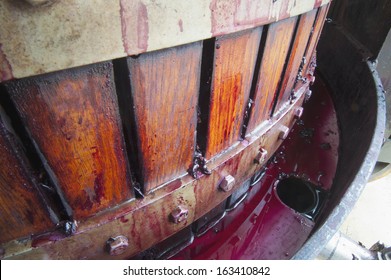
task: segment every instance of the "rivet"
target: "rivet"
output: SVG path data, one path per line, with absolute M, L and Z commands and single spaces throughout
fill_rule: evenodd
M 229 175 L 228 175 L 226 176 L 225 176 L 219 186 L 220 189 L 226 192 L 231 191 L 235 183 L 235 178 L 233 176 Z
M 281 125 L 279 129 L 280 130 L 278 138 L 281 140 L 285 140 L 287 137 L 289 133 L 289 128 L 283 125 Z
M 294 115 L 296 119 L 298 119 L 302 117 L 303 111 L 303 107 L 299 107 L 295 109 Z
M 171 221 L 176 224 L 182 223 L 181 222 L 186 220 L 188 216 L 188 209 L 187 209 L 183 206 L 179 205 L 171 212 L 170 217 Z
M 118 236 L 109 238 L 106 242 L 106 250 L 110 255 L 115 256 L 124 253 L 129 244 L 128 241 L 127 237 L 123 236 L 124 235 L 120 235 Z
M 262 148 L 261 148 L 258 153 L 254 160 L 256 163 L 261 164 L 266 161 L 267 155 L 268 153 L 266 149 Z

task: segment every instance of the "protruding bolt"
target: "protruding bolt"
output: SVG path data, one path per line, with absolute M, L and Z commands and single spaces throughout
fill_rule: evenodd
M 297 119 L 301 118 L 301 117 L 303 113 L 303 107 L 299 107 L 295 109 L 294 114 L 295 118 Z
M 305 101 L 308 101 L 310 98 L 312 94 L 312 92 L 313 91 L 309 90 L 305 93 Z
M 127 237 L 123 236 L 124 235 L 120 235 L 118 236 L 109 238 L 106 242 L 106 249 L 109 254 L 113 256 L 119 255 L 125 252 L 126 248 L 129 246 Z
M 262 148 L 261 148 L 258 153 L 254 160 L 256 163 L 261 164 L 266 161 L 267 155 L 268 153 L 266 149 Z
M 280 130 L 278 138 L 281 140 L 285 140 L 287 137 L 289 133 L 289 128 L 283 125 L 281 125 L 279 129 Z
M 171 212 L 170 217 L 171 221 L 176 224 L 182 223 L 181 222 L 186 220 L 188 216 L 188 209 L 187 209 L 183 206 L 179 205 Z
M 58 224 L 58 225 L 63 231 L 67 236 L 72 235 L 77 232 L 77 222 L 75 221 L 63 221 Z
M 231 191 L 235 183 L 235 178 L 233 176 L 229 175 L 228 175 L 226 176 L 225 176 L 219 186 L 220 189 L 226 192 Z
M 315 77 L 313 74 L 310 78 L 310 84 L 313 85 L 315 81 Z

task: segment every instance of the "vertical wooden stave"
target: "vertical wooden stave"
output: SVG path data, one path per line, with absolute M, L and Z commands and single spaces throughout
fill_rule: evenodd
M 0 199 L 0 244 L 16 239 L 26 237 L 53 229 L 58 218 L 49 208 L 45 202 L 39 191 L 38 182 L 29 166 L 28 161 L 18 140 L 9 124 L 8 124 L 2 108 L 0 106 Z
M 307 72 L 308 67 L 317 45 L 320 35 L 322 29 L 329 9 L 329 4 L 319 7 L 318 12 L 315 21 L 312 34 L 305 54 L 306 62 L 303 69 L 303 74 L 304 76 Z
M 211 87 L 211 91 L 209 109 L 209 116 L 205 155 L 208 159 L 224 151 L 240 139 L 245 110 L 249 99 L 251 86 L 263 28 L 260 27 L 216 38 L 215 46 L 214 65 Z
M 230 84 L 226 87 L 225 89 L 223 85 L 223 92 L 227 92 L 231 86 L 231 84 Z M 153 188 L 154 187 L 145 189 L 148 191 L 151 191 Z M 235 77 L 233 84 L 236 84 L 237 81 Z M 231 141 L 231 144 L 234 143 L 238 139 Z M 249 85 L 252 83 L 250 82 L 246 83 L 244 83 Z M 167 181 L 165 178 L 164 180 L 160 180 L 163 182 Z M 160 185 L 159 184 L 158 182 L 157 184 L 153 184 L 156 186 Z M 246 100 L 249 98 L 244 98 L 242 99 Z M 241 117 L 243 116 L 243 112 L 240 116 Z M 255 58 L 252 60 L 255 61 Z M 230 145 L 227 145 L 228 148 Z M 223 37 L 227 37 L 229 36 L 225 36 Z M 266 115 L 263 116 L 267 116 L 267 113 Z M 251 59 L 247 60 L 250 61 L 250 60 Z M 241 126 L 242 125 L 238 126 L 241 127 Z M 251 76 L 253 75 L 248 75 Z M 246 103 L 244 106 L 245 107 Z M 214 155 L 216 154 L 215 152 Z M 232 105 L 231 103 L 230 105 Z M 190 125 L 192 125 L 191 123 Z M 238 130 L 240 131 L 240 129 Z M 240 134 L 240 132 L 238 133 Z M 238 136 L 237 138 L 239 138 Z M 221 151 L 220 149 L 219 151 Z M 221 45 L 220 46 L 221 48 Z M 194 148 L 194 145 L 193 146 Z
M 115 206 L 133 197 L 129 170 L 119 115 L 117 98 L 115 92 L 113 80 L 113 71 L 111 62 L 97 64 L 26 79 L 12 83 L 7 86 L 11 97 L 44 163 L 47 170 L 56 186 L 65 206 L 69 206 L 74 219 L 83 220 L 102 210 Z
M 202 48 L 202 41 L 191 44 L 145 54 L 135 58 L 128 58 L 128 65 L 130 76 L 130 83 L 133 108 L 127 108 L 134 111 L 137 140 L 137 145 L 141 183 L 144 193 L 149 193 L 158 187 L 181 175 L 185 174 L 191 165 L 194 155 L 197 119 L 197 102 L 198 98 Z
M 273 107 L 273 102 L 277 92 L 279 84 L 282 78 L 283 70 L 287 57 L 292 37 L 297 21 L 297 17 L 293 17 L 271 24 L 268 28 L 268 30 L 258 76 L 254 93 L 249 122 L 247 126 L 247 133 L 251 132 L 264 121 L 269 120 Z
M 287 65 L 278 95 L 276 101 L 275 109 L 273 111 L 273 115 L 277 112 L 290 100 L 292 91 L 296 81 L 299 69 L 302 63 L 303 58 L 311 32 L 314 22 L 317 10 L 315 9 L 311 11 L 301 15 L 298 24 L 294 40 L 292 46 Z

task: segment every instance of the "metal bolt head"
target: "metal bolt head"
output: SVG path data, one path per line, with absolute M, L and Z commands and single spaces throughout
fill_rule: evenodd
M 268 153 L 266 149 L 262 148 L 261 148 L 258 153 L 254 160 L 256 163 L 261 164 L 266 161 L 267 155 Z
M 228 175 L 226 176 L 225 176 L 219 186 L 220 189 L 226 192 L 231 191 L 234 186 L 235 182 L 235 178 L 233 176 L 229 175 Z
M 75 221 L 65 221 L 63 225 L 63 228 L 64 232 L 67 236 L 71 235 L 75 233 L 77 229 L 77 222 Z
M 310 78 L 310 84 L 313 85 L 315 81 L 315 76 L 312 75 Z
M 278 138 L 281 140 L 285 140 L 287 137 L 289 133 L 289 128 L 283 125 L 281 126 L 280 126 L 279 130 L 280 130 Z
M 119 255 L 125 252 L 126 249 L 129 245 L 127 237 L 123 236 L 124 235 L 120 235 L 118 236 L 109 238 L 106 242 L 106 250 L 110 255 L 114 256 Z
M 188 216 L 188 209 L 187 209 L 183 206 L 179 205 L 171 212 L 170 217 L 171 221 L 176 224 L 178 224 L 186 220 Z
M 310 98 L 312 94 L 312 92 L 313 91 L 309 90 L 305 93 L 305 101 L 308 101 Z
M 303 113 L 303 107 L 299 107 L 295 109 L 294 115 L 296 119 L 302 118 L 301 117 Z

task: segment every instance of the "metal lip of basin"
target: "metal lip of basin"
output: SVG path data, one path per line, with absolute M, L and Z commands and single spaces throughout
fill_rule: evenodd
M 334 203 L 327 211 L 321 222 L 312 235 L 298 252 L 294 255 L 293 259 L 314 259 L 337 232 L 343 222 L 349 214 L 364 188 L 376 163 L 383 141 L 385 131 L 386 109 L 384 91 L 373 61 L 363 60 L 358 46 L 345 34 L 343 29 L 333 23 L 325 24 L 324 32 L 319 44 L 319 68 L 327 77 L 328 81 L 332 81 L 335 92 L 334 99 L 336 103 L 338 113 L 344 110 L 347 112 L 338 118 L 342 128 L 350 128 L 346 131 L 342 131 L 339 168 L 334 181 L 333 191 L 335 189 Z M 331 72 L 333 68 L 342 70 L 337 79 L 336 74 Z M 347 121 L 348 113 L 351 113 L 351 120 L 347 125 L 343 125 L 343 121 Z M 355 154 L 354 148 L 360 143 L 362 150 Z M 346 95 L 351 94 L 350 102 L 347 102 L 350 96 L 345 96 L 344 103 L 342 93 Z M 331 47 L 332 41 L 340 43 Z M 361 110 L 357 105 L 366 106 Z M 356 74 L 355 79 L 348 78 Z M 354 81 L 361 81 L 353 86 Z M 352 62 L 347 65 L 347 61 Z

